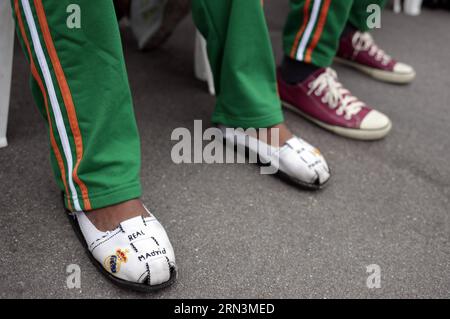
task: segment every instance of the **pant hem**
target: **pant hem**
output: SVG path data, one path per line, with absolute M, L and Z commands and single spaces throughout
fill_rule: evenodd
M 273 126 L 284 122 L 284 117 L 280 105 L 280 110 L 276 112 L 262 116 L 254 117 L 243 117 L 241 116 L 237 117 L 223 113 L 214 113 L 212 118 L 212 122 L 216 124 L 221 124 L 230 127 L 237 128 L 239 127 L 244 129 L 251 128 L 264 128 Z
M 316 66 L 326 68 L 331 66 L 333 62 L 335 55 L 329 56 L 324 55 L 316 52 L 313 52 L 312 56 L 312 60 L 311 63 Z M 286 50 L 287 45 L 285 45 L 284 54 L 291 58 L 290 52 L 287 52 L 287 48 Z M 296 56 L 292 59 L 299 61 Z M 308 63 L 304 61 L 304 60 L 300 62 Z
M 140 183 L 134 183 L 122 187 L 95 194 L 89 194 L 89 202 L 90 200 L 92 210 L 98 209 L 118 204 L 129 200 L 134 199 L 141 197 L 142 191 Z M 69 209 L 67 202 L 68 198 L 65 195 L 65 204 L 67 209 Z M 84 199 L 80 197 L 81 203 Z

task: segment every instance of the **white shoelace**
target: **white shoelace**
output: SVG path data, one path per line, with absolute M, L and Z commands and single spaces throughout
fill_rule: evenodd
M 368 54 L 373 57 L 384 65 L 386 66 L 393 59 L 376 45 L 373 38 L 369 33 L 365 32 L 355 32 L 355 33 L 352 39 L 352 43 L 355 50 L 355 57 L 359 52 L 364 51 L 368 51 Z
M 338 81 L 337 74 L 333 69 L 327 68 L 317 79 L 308 84 L 309 89 L 308 96 L 313 93 L 317 96 L 320 96 L 325 93 L 322 98 L 322 102 L 327 104 L 332 109 L 336 109 L 336 114 L 340 116 L 344 115 L 346 120 L 350 120 L 354 115 L 358 114 L 365 105 L 365 103 L 359 101 L 357 97 L 351 95 L 350 91 L 344 88 L 342 84 Z

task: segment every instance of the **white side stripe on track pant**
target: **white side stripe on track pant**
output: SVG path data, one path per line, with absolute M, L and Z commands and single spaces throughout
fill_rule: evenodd
M 307 46 L 315 26 L 317 21 L 320 10 L 321 2 L 321 0 L 314 0 L 314 2 L 311 16 L 307 26 L 301 40 L 299 47 L 297 51 L 296 57 L 298 61 L 303 61 L 305 52 Z
M 28 0 L 21 0 L 25 15 L 28 27 L 29 28 L 33 44 L 40 68 L 44 77 L 45 84 L 48 92 L 53 113 L 54 114 L 58 132 L 61 142 L 66 160 L 68 172 L 68 180 L 74 206 L 76 211 L 81 211 L 81 207 L 79 201 L 72 174 L 73 170 L 73 163 L 72 152 L 60 107 L 52 80 L 51 73 L 43 50 L 41 45 L 39 36 L 30 5 Z

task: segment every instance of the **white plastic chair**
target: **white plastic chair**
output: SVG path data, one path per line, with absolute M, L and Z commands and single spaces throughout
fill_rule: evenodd
M 14 23 L 12 17 L 12 13 L 9 1 L 2 1 L 0 3 L 0 148 L 8 146 L 6 136 L 8 117 L 11 82 L 14 43 Z
M 394 3 L 394 12 L 399 14 L 402 10 L 406 15 L 416 16 L 420 15 L 421 11 L 422 4 L 422 0 L 404 0 L 403 3 L 403 9 L 402 6 L 402 0 L 395 0 Z
M 195 50 L 194 63 L 195 75 L 199 80 L 207 82 L 210 95 L 215 95 L 215 89 L 213 76 L 210 64 L 207 53 L 206 41 L 199 31 L 197 30 L 196 34 L 195 43 Z

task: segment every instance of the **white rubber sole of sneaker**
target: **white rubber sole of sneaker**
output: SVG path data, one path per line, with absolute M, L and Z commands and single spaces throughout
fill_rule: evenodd
M 386 126 L 382 128 L 374 130 L 353 129 L 330 125 L 316 119 L 308 115 L 301 111 L 297 108 L 286 102 L 282 101 L 283 106 L 288 109 L 294 112 L 311 121 L 317 125 L 338 135 L 353 139 L 369 141 L 374 140 L 378 140 L 383 138 L 390 132 L 392 128 L 392 124 L 391 122 Z
M 386 71 L 376 69 L 361 65 L 357 63 L 350 61 L 337 57 L 335 57 L 335 61 L 342 64 L 352 67 L 378 80 L 385 82 L 397 84 L 406 84 L 410 83 L 414 80 L 416 76 L 415 72 L 404 74 Z

